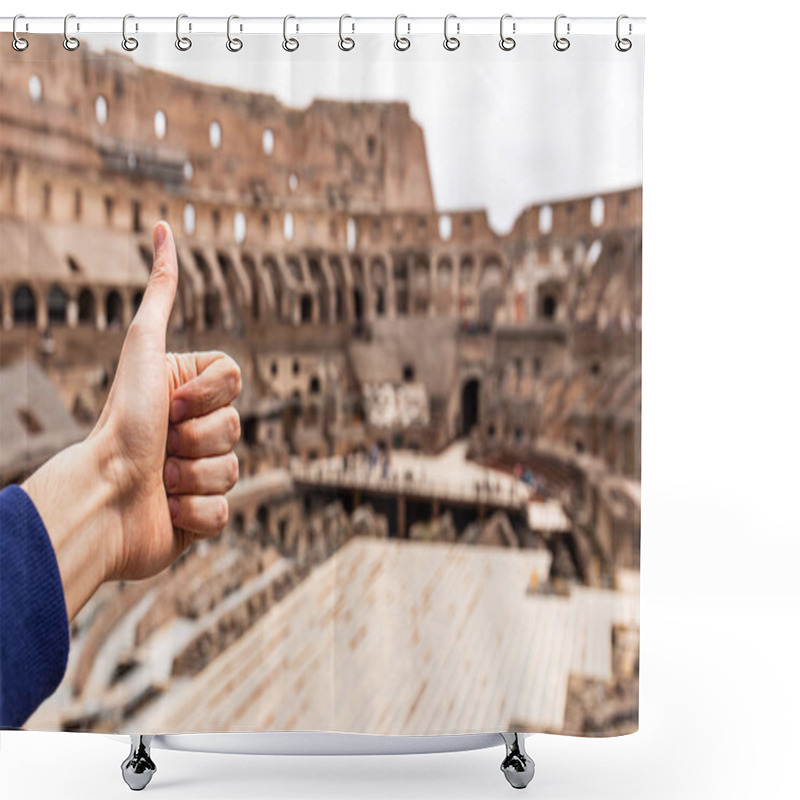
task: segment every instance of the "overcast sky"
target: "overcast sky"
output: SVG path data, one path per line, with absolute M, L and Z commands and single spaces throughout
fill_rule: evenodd
M 570 50 L 558 54 L 546 36 L 521 36 L 512 52 L 500 51 L 497 36 L 465 36 L 458 51 L 446 53 L 439 36 L 416 36 L 409 51 L 397 52 L 386 34 L 359 35 L 354 51 L 340 52 L 335 35 L 305 35 L 297 52 L 287 55 L 280 46 L 280 36 L 246 36 L 243 51 L 233 54 L 224 49 L 225 36 L 196 35 L 192 49 L 182 54 L 174 47 L 174 36 L 148 34 L 134 55 L 137 61 L 195 79 L 274 94 L 287 105 L 305 107 L 316 97 L 353 100 L 406 100 L 424 131 L 436 203 L 440 211 L 485 207 L 496 230 L 507 231 L 520 211 L 531 203 L 641 184 L 642 151 L 641 106 L 643 70 L 643 47 L 622 54 L 613 49 L 614 36 L 574 36 Z M 118 37 L 96 44 L 119 49 Z

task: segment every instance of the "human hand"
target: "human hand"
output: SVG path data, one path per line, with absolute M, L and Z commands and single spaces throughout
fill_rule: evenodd
M 154 575 L 174 561 L 195 539 L 218 535 L 228 520 L 226 493 L 238 479 L 238 462 L 232 450 L 240 435 L 239 415 L 231 404 L 241 391 L 241 373 L 235 362 L 221 351 L 187 354 L 165 353 L 166 330 L 177 287 L 178 267 L 173 237 L 168 225 L 160 221 L 154 229 L 154 265 L 143 300 L 126 334 L 111 390 L 97 423 L 85 441 L 59 453 L 23 484 L 40 512 L 54 545 L 62 576 L 70 620 L 103 581 L 111 579 L 139 579 Z

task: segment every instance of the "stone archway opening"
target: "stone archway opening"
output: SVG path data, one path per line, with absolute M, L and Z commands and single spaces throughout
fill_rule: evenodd
M 462 389 L 461 398 L 460 431 L 461 436 L 468 436 L 473 428 L 478 424 L 479 418 L 479 405 L 480 383 L 477 377 L 467 380 Z

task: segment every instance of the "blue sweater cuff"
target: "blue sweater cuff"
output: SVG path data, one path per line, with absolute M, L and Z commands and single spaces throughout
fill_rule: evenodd
M 69 649 L 69 626 L 62 582 L 55 553 L 46 528 L 34 504 L 26 492 L 18 485 L 11 485 L 0 491 L 0 726 L 19 728 L 44 700 L 54 692 L 65 674 Z

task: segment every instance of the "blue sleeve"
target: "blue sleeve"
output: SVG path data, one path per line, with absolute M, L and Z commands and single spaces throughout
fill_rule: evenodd
M 21 486 L 11 485 L 0 491 L 0 727 L 20 727 L 44 700 L 55 691 L 65 673 L 69 648 L 69 626 L 62 583 L 54 550 L 45 526 L 33 502 Z

